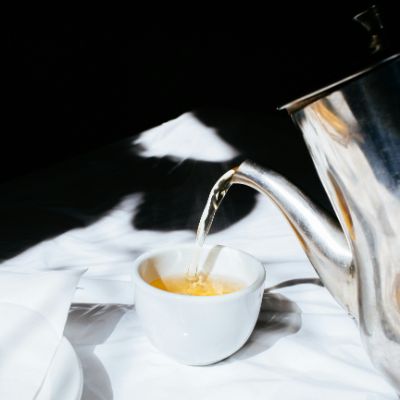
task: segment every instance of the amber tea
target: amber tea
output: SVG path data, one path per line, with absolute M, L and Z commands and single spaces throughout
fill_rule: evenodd
M 171 276 L 163 278 L 159 278 L 150 282 L 151 285 L 159 289 L 174 293 L 197 296 L 212 296 L 228 294 L 239 290 L 245 287 L 245 283 L 226 277 L 212 276 L 205 276 L 199 273 L 195 279 L 188 279 L 188 277 L 184 275 Z

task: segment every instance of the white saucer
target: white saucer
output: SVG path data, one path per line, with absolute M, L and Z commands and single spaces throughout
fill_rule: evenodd
M 82 395 L 83 383 L 83 377 L 82 368 L 78 358 L 73 348 L 67 339 L 63 337 L 51 364 L 45 381 L 38 395 L 36 396 L 36 400 L 80 400 Z

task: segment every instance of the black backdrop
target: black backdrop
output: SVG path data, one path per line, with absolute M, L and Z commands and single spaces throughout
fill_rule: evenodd
M 92 16 L 81 20 L 62 18 L 59 14 L 42 18 L 30 18 L 28 22 L 17 19 L 7 26 L 7 47 L 3 53 L 6 72 L 3 76 L 5 106 L 5 116 L 2 121 L 2 149 L 0 161 L 0 178 L 5 180 L 57 162 L 136 133 L 175 117 L 186 111 L 203 109 L 224 110 L 225 115 L 243 115 L 249 120 L 266 124 L 264 141 L 291 141 L 290 132 L 295 131 L 288 117 L 282 115 L 286 128 L 281 130 L 279 138 L 268 130 L 268 116 L 277 113 L 277 106 L 355 71 L 368 63 L 368 36 L 351 18 L 372 2 L 358 1 L 347 5 L 322 2 L 318 4 L 274 3 L 264 5 L 265 9 L 250 13 L 238 12 L 234 17 L 227 12 L 223 17 L 211 17 L 211 10 L 205 18 L 196 18 L 200 7 L 196 3 L 171 20 L 170 16 L 157 20 L 133 11 L 100 20 Z M 396 39 L 397 30 L 394 4 L 379 2 L 388 36 Z M 306 149 L 292 147 L 286 163 L 296 168 L 297 153 Z M 213 123 L 212 119 L 206 116 L 206 123 Z M 245 136 L 239 140 L 245 143 Z

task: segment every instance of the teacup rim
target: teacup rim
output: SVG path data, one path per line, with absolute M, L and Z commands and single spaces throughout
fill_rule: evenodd
M 162 290 L 152 286 L 143 279 L 139 272 L 139 265 L 145 260 L 164 252 L 187 248 L 195 247 L 195 244 L 185 243 L 168 246 L 164 246 L 154 249 L 146 251 L 134 260 L 131 273 L 132 283 L 138 285 L 143 289 L 155 295 L 171 299 L 183 299 L 186 301 L 200 303 L 227 301 L 244 296 L 249 293 L 253 292 L 265 283 L 266 275 L 264 264 L 258 258 L 247 252 L 237 248 L 219 244 L 209 244 L 202 246 L 206 249 L 210 249 L 216 246 L 220 246 L 240 253 L 256 261 L 259 267 L 259 273 L 255 281 L 251 284 L 239 290 L 232 293 L 212 296 L 198 296 L 173 293 Z

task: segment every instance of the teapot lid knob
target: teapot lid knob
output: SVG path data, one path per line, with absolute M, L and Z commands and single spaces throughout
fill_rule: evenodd
M 372 55 L 381 54 L 385 49 L 386 44 L 384 36 L 384 24 L 383 26 L 381 15 L 376 5 L 372 5 L 367 9 L 359 13 L 352 18 L 361 25 L 365 29 L 369 36 L 369 47 Z

